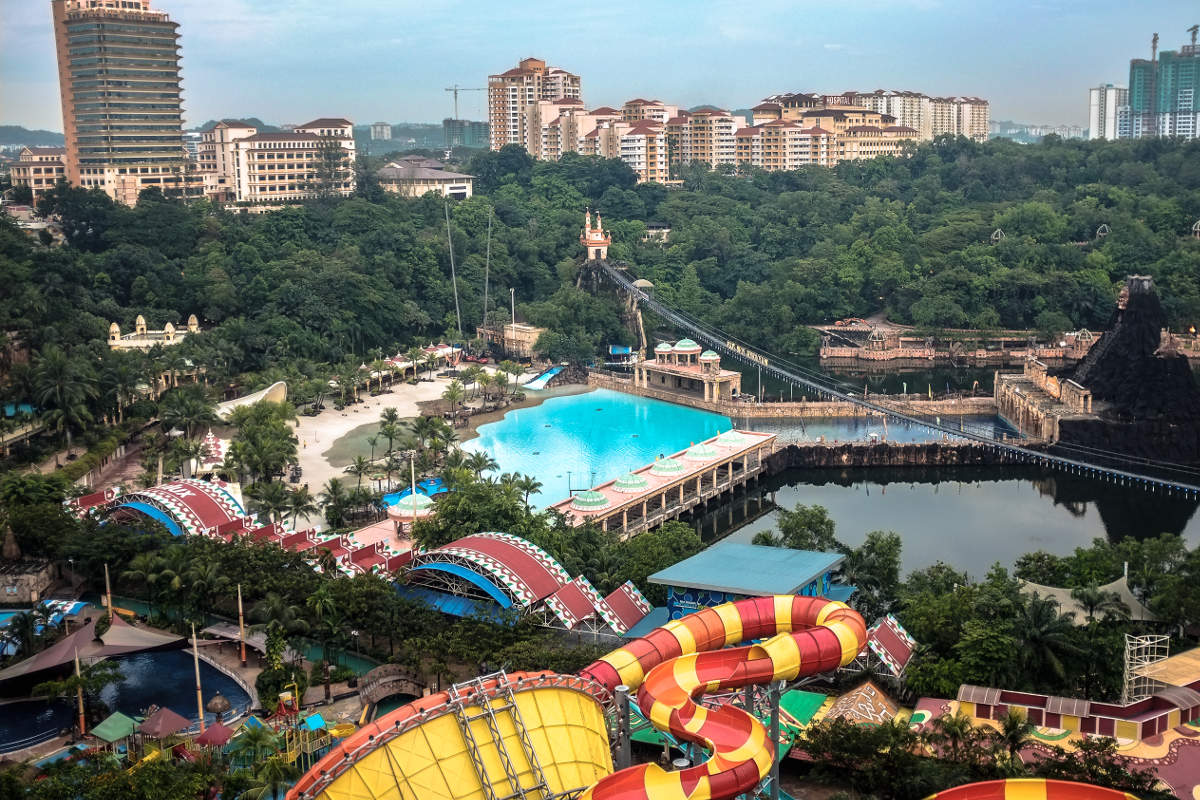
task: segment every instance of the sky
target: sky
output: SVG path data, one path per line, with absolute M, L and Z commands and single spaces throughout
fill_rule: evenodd
M 153 0 L 181 25 L 186 124 L 192 126 L 213 118 L 255 116 L 271 123 L 300 123 L 319 116 L 345 116 L 357 122 L 436 122 L 454 113 L 448 86 L 483 87 L 488 75 L 512 68 L 521 57 L 535 56 L 581 76 L 586 106 L 619 105 L 633 97 L 651 97 L 686 107 L 707 103 L 731 109 L 747 108 L 777 92 L 907 89 L 934 95 L 976 95 L 990 100 L 993 118 L 1045 124 L 1087 124 L 1087 87 L 1104 83 L 1127 84 L 1129 58 L 1149 56 L 1151 34 L 1159 31 L 1162 49 L 1176 49 L 1188 40 L 1187 28 L 1200 21 L 1200 6 L 1193 0 L 792 0 L 643 0 L 632 2 L 572 2 L 533 0 Z M 62 130 L 49 0 L 0 0 L 0 123 Z M 460 116 L 485 119 L 485 92 L 460 93 Z

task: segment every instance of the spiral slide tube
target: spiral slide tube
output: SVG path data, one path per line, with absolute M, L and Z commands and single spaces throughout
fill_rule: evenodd
M 697 704 L 693 698 L 700 694 L 831 671 L 852 661 L 868 640 L 862 617 L 842 603 L 821 598 L 785 595 L 747 599 L 698 611 L 655 630 L 583 669 L 580 673 L 613 689 L 622 684 L 638 690 L 637 702 L 643 713 L 655 726 L 679 738 L 706 746 L 713 755 L 701 764 L 678 771 L 667 771 L 655 764 L 638 765 L 607 776 L 584 793 L 581 800 L 724 800 L 752 790 L 769 772 L 774 752 L 763 724 L 747 712 L 728 704 L 712 710 Z M 728 645 L 765 638 L 762 644 L 726 649 Z

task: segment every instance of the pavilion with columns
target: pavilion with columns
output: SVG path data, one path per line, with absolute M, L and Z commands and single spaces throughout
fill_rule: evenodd
M 731 399 L 741 391 L 741 373 L 720 368 L 720 355 L 711 350 L 703 351 L 700 345 L 690 339 L 685 338 L 673 344 L 666 342 L 658 344 L 653 351 L 653 357 L 638 361 L 634 366 L 635 385 L 640 388 L 660 390 L 675 394 L 697 397 L 709 402 Z

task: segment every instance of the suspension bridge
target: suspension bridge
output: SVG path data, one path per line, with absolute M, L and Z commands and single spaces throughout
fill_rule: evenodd
M 590 259 L 586 264 L 600 277 L 607 280 L 634 302 L 653 312 L 695 340 L 704 342 L 715 351 L 758 367 L 764 375 L 812 392 L 820 398 L 847 402 L 894 422 L 919 427 L 950 437 L 971 441 L 1005 453 L 1016 463 L 1029 463 L 1123 486 L 1131 486 L 1171 495 L 1200 499 L 1200 470 L 1183 465 L 1060 442 L 1053 443 L 1054 452 L 1039 448 L 1052 443 L 1035 441 L 1023 436 L 997 438 L 994 428 L 963 425 L 956 427 L 924 414 L 904 403 L 884 399 L 879 395 L 858 395 L 825 375 L 761 350 L 671 307 L 634 284 L 634 278 L 604 259 Z M 1156 470 L 1156 475 L 1140 471 L 1147 468 Z

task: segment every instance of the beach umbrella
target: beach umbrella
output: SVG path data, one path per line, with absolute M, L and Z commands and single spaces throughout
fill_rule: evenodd
M 232 730 L 220 722 L 217 722 L 207 728 L 205 732 L 198 736 L 195 741 L 197 745 L 212 747 L 222 747 L 232 738 L 233 732 Z

